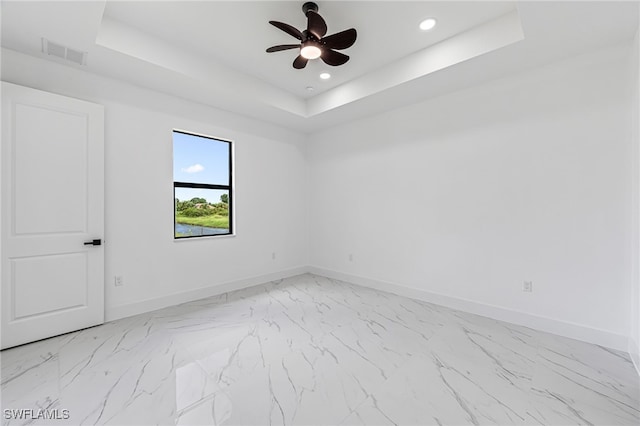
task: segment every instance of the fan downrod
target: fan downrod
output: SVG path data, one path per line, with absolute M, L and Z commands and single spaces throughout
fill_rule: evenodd
M 317 12 L 318 10 L 318 6 L 316 3 L 312 2 L 305 2 L 302 7 L 302 10 L 306 17 L 309 11 Z

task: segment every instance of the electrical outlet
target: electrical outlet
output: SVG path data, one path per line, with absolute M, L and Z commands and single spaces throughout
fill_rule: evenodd
M 348 256 L 348 260 L 351 262 L 353 262 L 353 254 L 349 254 Z
M 124 285 L 124 281 L 122 276 L 115 276 L 114 281 L 114 285 L 117 286 L 122 286 Z
M 533 282 L 531 281 L 524 281 L 523 284 L 523 292 L 532 292 L 533 290 Z
M 272 252 L 272 260 L 276 260 L 276 252 L 274 252 L 276 251 Z

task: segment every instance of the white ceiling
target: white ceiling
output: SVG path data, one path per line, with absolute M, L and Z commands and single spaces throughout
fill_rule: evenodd
M 41 52 L 41 38 L 45 38 L 88 53 L 86 66 L 68 65 L 306 132 L 376 113 L 598 48 L 631 40 L 638 26 L 638 2 L 607 2 L 417 1 L 318 1 L 319 12 L 327 22 L 330 34 L 354 27 L 359 32 L 356 44 L 343 52 L 351 56 L 349 63 L 339 67 L 329 67 L 317 59 L 300 71 L 290 66 L 298 51 L 292 50 L 268 54 L 264 50 L 271 45 L 295 43 L 294 38 L 268 24 L 269 20 L 283 21 L 303 30 L 307 21 L 301 10 L 302 1 L 93 1 L 31 2 L 6 0 L 2 2 L 2 46 L 31 55 L 62 62 Z M 427 17 L 437 17 L 438 27 L 426 33 L 418 29 L 419 22 Z M 321 71 L 329 71 L 333 76 L 328 82 L 318 79 Z
M 269 19 L 288 23 L 301 30 L 306 28 L 306 18 L 301 9 L 302 1 L 258 2 L 217 2 L 120 2 L 108 3 L 105 8 L 105 16 L 202 56 L 210 56 L 222 64 L 304 98 L 312 96 L 365 74 L 370 70 L 378 68 L 515 9 L 514 2 L 466 2 L 462 4 L 435 2 L 320 2 L 319 12 L 328 23 L 328 35 L 353 27 L 360 33 L 356 45 L 343 52 L 353 57 L 345 66 L 331 67 L 320 61 L 311 61 L 309 69 L 297 70 L 292 67 L 292 62 L 298 54 L 297 50 L 266 54 L 265 48 L 279 44 L 295 44 L 296 39 L 267 23 Z M 430 16 L 437 16 L 441 24 L 438 31 L 421 32 L 417 26 L 421 20 Z M 329 71 L 333 77 L 330 81 L 321 82 L 318 76 L 321 71 Z M 316 88 L 311 94 L 305 88 L 309 86 Z M 466 14 L 459 14 L 460 7 L 464 7 Z

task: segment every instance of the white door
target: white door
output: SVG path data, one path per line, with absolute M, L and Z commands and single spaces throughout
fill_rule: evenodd
M 104 226 L 104 111 L 101 105 L 2 82 L 2 134 L 0 188 L 1 243 L 0 247 L 1 305 L 1 349 L 104 323 L 104 250 L 102 245 L 93 245 L 93 240 L 102 240 Z

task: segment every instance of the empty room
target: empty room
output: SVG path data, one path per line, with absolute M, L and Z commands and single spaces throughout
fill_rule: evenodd
M 640 425 L 640 1 L 8 1 L 0 3 L 1 148 L 0 153 L 0 401 L 4 425 Z

